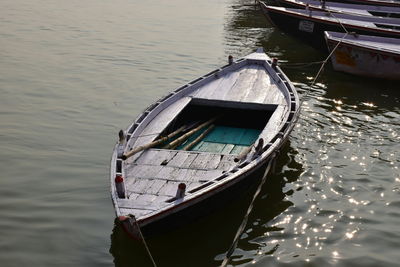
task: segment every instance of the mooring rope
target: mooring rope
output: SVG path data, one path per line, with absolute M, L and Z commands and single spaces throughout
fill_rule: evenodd
M 345 32 L 344 36 L 340 39 L 336 45 L 329 54 L 326 58 L 327 59 L 323 60 L 321 66 L 311 84 L 300 102 L 300 106 L 301 106 L 304 100 L 304 98 L 308 96 L 308 93 L 312 90 L 310 90 L 314 85 L 316 81 L 321 73 L 326 64 L 338 47 L 346 37 L 349 33 L 345 27 L 338 18 L 333 15 L 332 12 L 328 11 L 329 14 L 336 19 L 344 30 Z
M 266 180 L 266 178 L 271 168 L 273 160 L 274 162 L 276 155 L 277 154 L 274 154 L 268 164 L 265 171 L 261 181 L 256 191 L 253 196 L 252 200 L 242 221 L 237 231 L 233 241 L 229 249 L 226 254 L 224 259 L 220 267 L 225 267 L 229 262 L 230 258 L 232 255 L 237 246 L 239 239 L 247 224 L 248 218 L 253 208 L 255 199 L 256 199 L 260 192 L 262 187 Z
M 130 216 L 134 221 L 138 230 L 140 237 L 142 240 L 148 254 L 150 259 L 151 259 L 152 263 L 154 267 L 158 267 L 157 266 L 154 259 L 152 255 L 145 239 L 143 235 L 140 227 L 137 221 L 135 216 L 134 215 L 130 215 Z
M 340 20 L 340 19 L 337 18 L 330 10 L 326 10 L 331 16 L 337 20 L 340 25 L 346 33 L 346 34 L 349 33 L 345 27 Z

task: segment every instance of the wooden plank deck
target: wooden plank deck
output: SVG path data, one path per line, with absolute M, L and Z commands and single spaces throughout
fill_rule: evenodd
M 187 192 L 205 183 L 218 177 L 235 165 L 234 160 L 234 155 L 228 155 L 198 152 L 190 151 L 158 149 L 153 148 L 145 151 L 135 162 L 125 165 L 125 186 L 130 201 L 122 202 L 120 208 L 126 209 L 130 208 L 135 211 L 139 211 L 143 216 L 145 210 L 154 210 L 163 206 L 167 205 L 166 200 L 175 196 L 179 183 L 185 183 Z M 149 203 L 149 207 L 145 208 L 143 203 Z
M 190 95 L 195 98 L 199 98 L 220 100 L 257 103 L 264 104 L 276 104 L 278 105 L 286 103 L 284 95 L 276 84 L 274 80 L 272 80 L 263 66 L 254 64 L 255 65 L 247 65 L 235 72 L 230 72 L 206 85 L 200 87 Z

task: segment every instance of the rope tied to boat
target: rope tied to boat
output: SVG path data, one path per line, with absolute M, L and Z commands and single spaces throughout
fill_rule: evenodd
M 326 58 L 327 59 L 323 60 L 321 66 L 311 84 L 309 88 L 306 92 L 306 93 L 300 102 L 300 107 L 304 101 L 305 97 L 307 97 L 310 91 L 310 90 L 314 85 L 316 81 L 319 77 L 325 65 L 334 53 L 339 46 L 347 36 L 349 34 L 353 34 L 348 31 L 338 18 L 334 16 L 334 14 L 330 11 L 327 12 L 332 16 L 332 17 L 336 19 L 343 29 L 344 29 L 345 33 L 341 39 L 340 39 L 336 45 L 329 54 Z
M 266 178 L 273 164 L 272 164 L 275 159 L 276 155 L 276 153 L 274 153 L 271 157 L 270 161 L 269 161 L 264 173 L 261 181 L 255 193 L 254 194 L 246 213 L 238 229 L 231 245 L 227 252 L 223 261 L 220 266 L 221 267 L 225 267 L 229 262 L 230 258 L 235 250 L 237 246 L 239 239 L 243 232 L 247 224 L 248 218 L 253 208 L 255 200 L 258 196 L 266 180 Z
M 146 250 L 151 260 L 154 267 L 158 267 L 157 266 L 153 257 L 148 246 L 143 234 L 139 225 L 137 221 L 135 216 L 131 214 L 127 215 L 133 220 L 136 226 L 139 233 L 139 235 L 141 239 L 142 240 Z
M 330 10 L 326 10 L 329 14 L 331 16 L 337 20 L 340 25 L 346 33 L 346 34 L 349 33 L 347 29 L 345 27 L 340 20 L 340 19 L 337 18 Z

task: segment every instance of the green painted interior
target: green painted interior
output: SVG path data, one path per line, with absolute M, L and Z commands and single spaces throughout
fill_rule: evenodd
M 255 142 L 261 131 L 262 130 L 242 128 L 222 126 L 215 126 L 202 140 L 191 149 L 191 151 L 210 152 L 214 153 L 229 154 L 238 154 L 245 148 L 249 146 Z M 177 148 L 178 150 L 183 148 L 185 145 L 190 143 L 200 135 L 205 129 L 190 137 L 187 141 Z

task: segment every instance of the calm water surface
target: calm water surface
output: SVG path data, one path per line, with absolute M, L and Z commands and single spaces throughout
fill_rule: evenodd
M 400 155 L 400 90 L 398 82 L 385 82 L 336 73 L 328 65 L 314 87 L 309 87 L 319 66 L 298 67 L 292 64 L 323 60 L 324 55 L 275 30 L 249 0 L 184 1 L 92 0 L 79 1 L 41 0 L 34 1 L 2 0 L 0 4 L 0 211 L 0 266 L 152 266 L 143 246 L 127 238 L 114 224 L 114 213 L 109 193 L 109 161 L 118 130 L 127 126 L 148 105 L 169 91 L 225 63 L 228 55 L 243 56 L 262 46 L 272 56 L 278 57 L 286 73 L 299 89 L 303 102 L 301 117 L 280 157 L 275 173 L 269 179 L 256 203 L 230 264 L 240 266 L 399 266 L 400 258 Z M 148 243 L 158 266 L 218 266 L 229 247 L 251 197 L 246 195 L 227 208 L 180 229 L 152 239 Z

